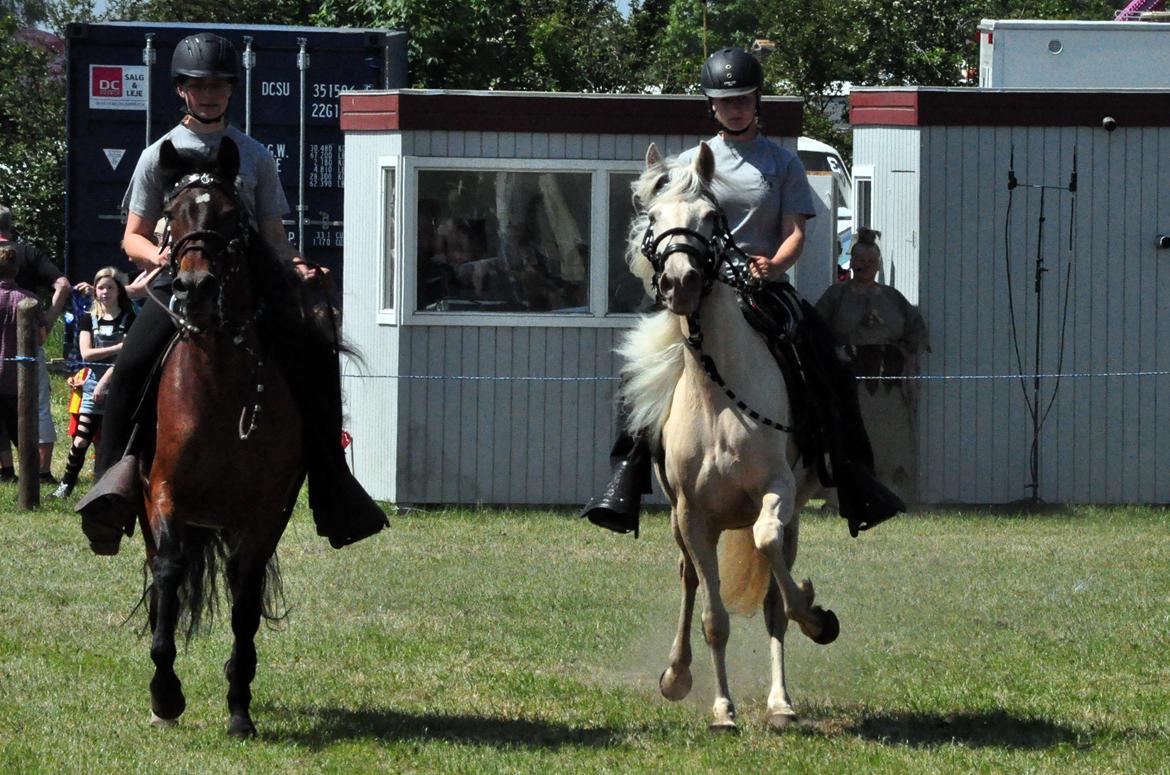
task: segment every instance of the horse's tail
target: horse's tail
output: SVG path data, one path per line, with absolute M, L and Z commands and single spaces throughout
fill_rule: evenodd
M 722 602 L 729 611 L 746 616 L 751 616 L 761 609 L 771 579 L 771 569 L 766 557 L 756 548 L 752 527 L 722 532 L 718 547 L 720 589 Z
M 228 536 L 221 530 L 186 526 L 183 547 L 185 573 L 179 586 L 180 629 L 188 643 L 194 636 L 211 629 L 220 601 L 219 586 L 220 576 L 230 562 L 231 550 Z M 284 608 L 283 584 L 278 557 L 274 552 L 268 563 L 262 580 L 261 599 L 261 616 L 270 622 L 282 620 L 288 612 L 278 613 L 279 609 Z M 153 588 L 153 582 L 145 586 L 140 606 L 148 600 Z M 231 588 L 229 584 L 227 591 L 230 603 Z M 144 581 L 148 576 L 144 566 Z
M 619 396 L 627 411 L 628 429 L 632 434 L 643 433 L 653 446 L 657 446 L 662 428 L 667 418 L 675 388 L 683 373 L 684 359 L 684 346 L 683 334 L 677 317 L 666 311 L 641 318 L 635 327 L 624 334 L 616 351 L 624 360 L 621 372 L 623 378 Z

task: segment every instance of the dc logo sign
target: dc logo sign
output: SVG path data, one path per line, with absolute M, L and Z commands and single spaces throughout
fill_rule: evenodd
M 123 97 L 123 69 L 119 67 L 100 67 L 96 66 L 91 68 L 91 97 L 118 98 Z

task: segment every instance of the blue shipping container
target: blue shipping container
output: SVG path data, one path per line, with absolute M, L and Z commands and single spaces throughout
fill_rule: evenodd
M 270 148 L 292 210 L 286 220 L 290 241 L 300 246 L 306 257 L 332 268 L 340 288 L 342 277 L 343 136 L 339 127 L 339 93 L 344 90 L 408 87 L 405 31 L 384 29 L 340 29 L 238 25 L 190 25 L 124 22 L 69 25 L 67 33 L 67 236 L 66 271 L 71 281 L 91 281 L 96 271 L 107 264 L 134 269 L 119 247 L 126 217 L 120 205 L 141 150 L 177 124 L 181 103 L 170 81 L 170 62 L 175 45 L 186 36 L 201 31 L 215 32 L 231 40 L 243 57 L 242 78 L 232 96 L 230 121 Z

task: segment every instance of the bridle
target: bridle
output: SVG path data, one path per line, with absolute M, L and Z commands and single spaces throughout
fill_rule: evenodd
M 738 246 L 729 230 L 725 214 L 711 195 L 705 191 L 703 195 L 714 206 L 716 222 L 712 235 L 708 238 L 698 231 L 687 227 L 673 227 L 655 235 L 652 222 L 648 224 L 641 243 L 641 253 L 650 263 L 655 272 L 650 279 L 658 304 L 664 301 L 659 285 L 668 257 L 675 253 L 683 253 L 691 257 L 698 266 L 702 279 L 701 297 L 705 298 L 711 291 L 716 281 L 726 284 L 736 292 L 742 303 L 752 290 L 762 286 L 762 282 L 752 277 L 747 270 L 749 258 Z M 755 421 L 777 430 L 790 433 L 796 431 L 794 426 L 781 424 L 752 409 L 727 386 L 711 356 L 702 351 L 703 338 L 698 309 L 687 317 L 689 333 L 685 342 L 695 353 L 706 374 L 738 408 Z M 676 237 L 685 237 L 699 243 L 701 248 L 689 241 L 672 241 Z M 671 240 L 663 248 L 663 241 Z
M 178 180 L 164 198 L 165 225 L 159 249 L 160 253 L 169 245 L 168 269 L 174 279 L 179 277 L 182 256 L 193 250 L 202 250 L 212 263 L 225 256 L 243 259 L 249 244 L 249 231 L 238 214 L 244 212 L 236 194 L 234 183 L 212 172 L 198 172 L 186 175 Z M 228 194 L 236 205 L 237 219 L 230 235 L 211 229 L 195 229 L 172 241 L 170 206 L 181 194 L 192 189 L 208 189 L 217 188 Z M 242 260 L 228 261 L 217 292 L 217 308 L 218 328 L 225 328 L 228 322 L 225 301 L 231 281 L 240 271 Z M 180 302 L 178 311 L 151 294 L 151 298 L 163 306 L 185 335 L 204 333 L 185 315 Z M 256 314 L 235 327 L 241 331 L 260 314 L 258 309 Z M 215 250 L 209 249 L 209 245 L 217 245 Z
M 263 312 L 263 303 L 257 303 L 252 313 L 243 320 L 229 327 L 227 303 L 229 288 L 244 264 L 250 244 L 250 231 L 240 214 L 245 212 L 237 196 L 234 182 L 212 172 L 199 172 L 186 175 L 178 180 L 164 198 L 165 225 L 160 245 L 160 254 L 169 244 L 168 270 L 176 280 L 179 276 L 182 257 L 191 250 L 202 250 L 212 265 L 224 257 L 231 258 L 216 291 L 216 309 L 217 325 L 207 333 L 188 318 L 181 304 L 177 311 L 148 289 L 149 297 L 161 306 L 178 326 L 180 338 L 218 331 L 229 335 L 231 342 L 248 356 L 252 367 L 250 396 L 242 408 L 238 430 L 240 439 L 246 441 L 257 427 L 264 388 L 261 375 L 264 367 L 263 356 L 249 345 L 248 329 L 252 328 Z M 213 189 L 224 191 L 236 203 L 236 224 L 228 236 L 214 229 L 195 229 L 172 241 L 170 206 L 178 196 L 190 189 Z M 209 245 L 216 245 L 214 250 L 209 250 Z

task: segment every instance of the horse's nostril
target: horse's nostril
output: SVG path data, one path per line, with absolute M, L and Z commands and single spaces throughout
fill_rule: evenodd
M 685 273 L 682 280 L 682 286 L 685 292 L 696 291 L 701 284 L 701 274 L 696 270 L 692 269 Z
M 199 279 L 196 287 L 199 292 L 210 295 L 216 291 L 218 282 L 215 276 L 211 274 L 206 274 Z
M 673 282 L 669 275 L 663 275 L 659 280 L 659 288 L 662 293 L 667 293 L 673 288 Z

